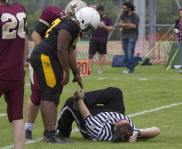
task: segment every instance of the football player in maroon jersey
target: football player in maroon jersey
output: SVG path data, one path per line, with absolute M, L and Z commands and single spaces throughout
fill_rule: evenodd
M 24 149 L 25 134 L 23 120 L 23 107 L 24 85 L 24 63 L 26 58 L 25 56 L 27 45 L 27 16 L 26 12 L 24 8 L 21 4 L 16 3 L 8 4 L 6 0 L 0 0 L 0 96 L 4 95 L 7 105 L 7 113 L 9 121 L 12 123 L 14 130 L 14 139 L 15 149 Z

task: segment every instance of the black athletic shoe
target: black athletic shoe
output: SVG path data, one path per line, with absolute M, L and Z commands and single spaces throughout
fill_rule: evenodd
M 50 132 L 46 131 L 44 133 L 44 141 L 48 143 L 62 144 L 66 144 L 69 143 L 65 140 L 61 139 L 56 135 L 55 131 L 53 132 L 54 131 Z
M 57 136 L 58 138 L 67 142 L 67 143 L 71 143 L 71 140 L 70 142 L 69 137 L 65 137 L 61 135 L 63 134 L 58 133 Z
M 32 140 L 32 131 L 30 129 L 26 129 L 25 131 L 25 135 L 26 139 L 31 140 Z

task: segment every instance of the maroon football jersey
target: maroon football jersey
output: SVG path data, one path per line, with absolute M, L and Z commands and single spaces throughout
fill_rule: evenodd
M 64 11 L 60 8 L 56 6 L 48 6 L 44 8 L 40 17 L 40 20 L 38 20 L 48 26 L 50 26 L 53 21 L 58 18 L 64 15 Z
M 23 58 L 24 56 L 25 38 L 27 31 L 27 16 L 25 10 L 23 6 L 17 3 L 12 4 L 0 5 L 0 79 L 5 80 L 22 80 L 24 76 L 24 65 Z

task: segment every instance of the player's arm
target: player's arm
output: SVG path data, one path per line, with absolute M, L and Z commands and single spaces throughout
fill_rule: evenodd
M 28 58 L 29 48 L 29 44 L 28 31 L 28 26 L 27 19 L 26 17 L 26 21 L 24 25 L 25 25 L 24 28 L 25 26 L 24 30 L 25 28 L 25 35 L 24 39 L 25 37 L 24 41 L 25 39 L 24 50 L 24 57 L 23 58 L 24 62 L 24 66 Z
M 72 71 L 73 76 L 74 76 L 73 82 L 77 82 L 81 89 L 83 89 L 83 87 L 81 79 L 80 72 L 77 66 L 76 59 L 76 50 L 72 48 L 71 47 L 69 54 L 69 61 L 70 67 Z
M 83 97 L 84 99 L 84 91 L 82 90 L 77 90 L 75 93 L 77 97 L 76 99 L 77 101 L 77 105 L 79 110 L 81 114 L 84 119 L 92 114 L 90 112 L 89 110 L 85 104 L 84 101 Z
M 72 37 L 70 33 L 66 30 L 65 29 L 61 29 L 58 34 L 57 49 L 57 53 L 58 59 L 64 71 L 63 85 L 67 84 L 69 81 L 69 47 Z
M 42 37 L 40 35 L 37 31 L 33 31 L 32 35 L 31 36 L 35 45 L 37 45 L 42 41 Z
M 79 70 L 76 63 L 76 50 L 72 48 L 70 48 L 69 53 L 69 61 L 70 67 L 74 76 L 74 74 L 79 74 Z
M 28 45 L 29 42 L 28 37 L 28 36 L 27 34 L 25 37 L 25 41 L 24 54 L 24 65 L 27 60 L 28 56 L 29 43 Z
M 33 40 L 35 45 L 37 45 L 41 42 L 43 37 L 44 37 L 47 30 L 49 26 L 48 25 L 43 23 L 39 21 L 34 30 L 31 36 Z

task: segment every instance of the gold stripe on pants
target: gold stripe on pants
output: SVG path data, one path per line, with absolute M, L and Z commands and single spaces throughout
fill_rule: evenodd
M 56 84 L 56 80 L 54 72 L 52 68 L 52 67 L 49 56 L 42 54 L 41 55 L 41 61 L 43 68 L 44 73 L 46 81 L 46 83 L 49 87 L 53 88 Z

